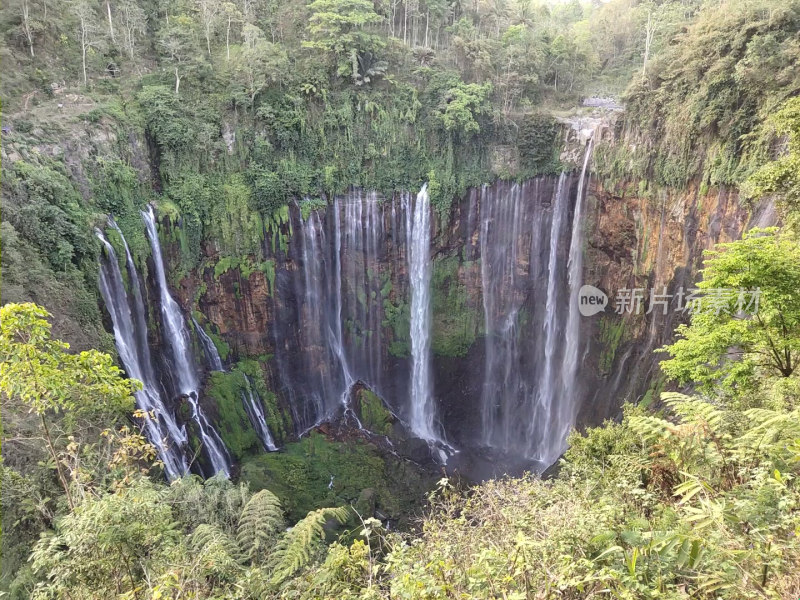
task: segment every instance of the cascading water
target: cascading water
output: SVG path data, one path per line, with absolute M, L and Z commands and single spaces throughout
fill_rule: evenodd
M 435 404 L 432 392 L 432 382 L 430 370 L 431 348 L 431 301 L 430 292 L 431 270 L 430 243 L 431 237 L 430 206 L 426 183 L 417 195 L 412 206 L 406 206 L 406 225 L 409 280 L 411 300 L 410 319 L 411 354 L 412 366 L 410 388 L 410 427 L 415 434 L 424 439 L 431 441 L 441 441 L 441 435 L 437 432 Z
M 591 138 L 587 145 L 577 190 L 570 242 L 568 263 L 569 307 L 565 333 L 565 348 L 562 372 L 562 389 L 566 391 L 575 388 L 579 359 L 580 341 L 580 331 L 579 290 L 582 285 L 583 267 L 583 197 L 588 166 L 591 159 L 593 142 Z M 578 408 L 574 393 L 569 398 L 561 401 L 558 405 L 558 437 L 562 443 L 557 450 L 559 454 L 566 448 L 566 438 L 573 423 Z
M 105 249 L 105 258 L 101 258 L 99 288 L 112 320 L 117 350 L 128 376 L 142 382 L 143 388 L 135 394 L 138 408 L 154 416 L 143 419 L 144 432 L 155 447 L 169 479 L 174 479 L 188 473 L 189 468 L 182 449 L 187 439 L 185 430 L 178 426 L 173 416 L 165 406 L 151 360 L 146 329 L 142 327 L 146 322 L 137 272 L 124 237 L 111 218 L 108 224 L 117 230 L 125 246 L 127 268 L 133 303 L 133 312 L 124 284 L 117 257 L 113 247 L 100 230 L 95 231 Z
M 256 389 L 254 383 L 249 376 L 245 376 L 247 384 L 247 389 L 241 392 L 244 407 L 250 421 L 265 450 L 270 452 L 277 451 L 278 449 L 269 430 L 263 407 L 263 402 Z
M 576 375 L 578 354 L 581 347 L 579 322 L 572 313 L 570 298 L 580 285 L 582 266 L 582 207 L 577 199 L 571 225 L 569 219 L 573 179 L 563 172 L 555 184 L 550 180 L 539 179 L 523 184 L 484 186 L 471 200 L 469 211 L 471 221 L 475 203 L 480 205 L 479 236 L 485 336 L 485 364 L 481 400 L 481 432 L 483 445 L 537 462 L 544 468 L 553 462 L 563 450 L 567 435 L 574 422 L 579 395 Z
M 210 370 L 224 372 L 225 370 L 223 362 L 213 341 L 192 316 L 192 322 L 196 333 L 203 349 L 204 354 L 208 363 Z
M 519 359 L 520 349 L 519 313 L 523 306 L 525 273 L 520 271 L 519 257 L 526 240 L 538 238 L 538 230 L 533 238 L 521 235 L 523 230 L 537 229 L 542 217 L 542 210 L 525 211 L 521 185 L 514 184 L 508 192 L 497 194 L 486 186 L 482 188 L 480 243 L 482 292 L 484 306 L 485 346 L 485 372 L 482 393 L 482 432 L 484 445 L 495 446 L 515 437 L 515 429 L 520 425 L 519 414 L 503 405 L 503 398 L 513 397 L 523 403 L 530 393 Z
M 196 424 L 203 447 L 207 454 L 214 474 L 222 473 L 230 477 L 230 460 L 223 442 L 203 413 L 198 398 L 200 384 L 192 358 L 189 332 L 185 326 L 182 312 L 170 292 L 167 284 L 165 271 L 153 208 L 149 206 L 147 211 L 141 211 L 152 252 L 157 284 L 160 292 L 160 303 L 165 342 L 169 350 L 178 393 L 189 401 L 192 409 L 192 419 Z
M 383 343 L 382 339 L 383 315 L 381 297 L 385 283 L 379 268 L 384 239 L 384 224 L 387 202 L 373 193 L 355 191 L 342 197 L 336 196 L 325 211 L 311 211 L 305 216 L 298 205 L 292 215 L 292 229 L 297 233 L 287 252 L 300 264 L 299 275 L 283 279 L 285 272 L 278 274 L 276 307 L 282 321 L 295 323 L 294 327 L 276 330 L 276 340 L 279 388 L 288 392 L 298 433 L 302 433 L 341 410 L 360 427 L 357 417 L 350 409 L 350 393 L 357 380 L 377 391 L 381 385 Z
M 247 386 L 240 393 L 245 411 L 264 449 L 271 452 L 278 449 L 270 432 L 268 426 L 262 400 L 251 378 L 246 375 L 244 376 Z M 225 372 L 224 365 L 215 344 L 192 316 L 192 323 L 203 348 L 210 369 L 214 371 Z

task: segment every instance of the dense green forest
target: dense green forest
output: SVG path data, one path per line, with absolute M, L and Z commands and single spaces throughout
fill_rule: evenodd
M 800 589 L 800 0 L 563 0 L 310 0 L 6 0 L 0 10 L 3 120 L 2 210 L 2 574 L 0 596 L 11 598 L 331 598 L 660 598 L 798 598 Z M 761 302 L 754 318 L 738 318 L 733 297 L 723 311 L 695 315 L 678 328 L 677 340 L 659 351 L 666 392 L 648 406 L 626 405 L 618 420 L 570 436 L 570 448 L 547 477 L 504 478 L 473 486 L 444 476 L 426 497 L 422 480 L 400 485 L 365 444 L 344 450 L 315 432 L 284 453 L 263 455 L 258 475 L 281 472 L 252 490 L 243 479 L 185 477 L 169 484 L 138 424 L 149 417 L 134 408 L 138 382 L 122 377 L 96 292 L 100 246 L 91 230 L 113 212 L 137 262 L 144 266 L 148 250 L 138 213 L 152 199 L 176 227 L 177 262 L 174 283 L 199 264 L 204 243 L 217 244 L 220 272 L 259 254 L 265 229 L 284 224 L 288 201 L 302 198 L 308 210 L 353 185 L 389 193 L 427 183 L 437 219 L 446 224 L 455 199 L 472 187 L 497 178 L 519 180 L 572 168 L 563 157 L 564 125 L 585 97 L 612 97 L 623 106 L 611 138 L 597 143 L 592 171 L 606 189 L 657 197 L 659 190 L 737 188 L 743 204 L 774 200 L 780 226 L 748 233 L 705 254 L 700 288 L 761 288 Z M 375 495 L 394 497 L 406 514 L 398 532 L 372 516 Z M 314 463 L 347 463 L 347 493 L 332 490 Z M 244 361 L 235 376 L 251 375 Z M 374 427 L 386 426 L 378 409 Z

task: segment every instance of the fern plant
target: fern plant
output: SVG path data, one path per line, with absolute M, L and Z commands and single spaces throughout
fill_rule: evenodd
M 275 544 L 278 535 L 285 527 L 280 501 L 274 494 L 267 490 L 262 490 L 251 497 L 244 507 L 240 516 L 238 524 L 237 539 L 241 551 L 255 564 L 263 564 Z
M 189 547 L 193 554 L 202 574 L 208 579 L 215 582 L 234 581 L 242 569 L 242 557 L 236 542 L 218 526 L 213 524 L 200 524 L 189 537 Z
M 312 511 L 282 536 L 270 558 L 269 564 L 272 572 L 272 583 L 279 584 L 290 577 L 301 568 L 309 564 L 325 538 L 324 526 L 329 520 L 334 520 L 341 524 L 345 523 L 349 515 L 349 511 L 345 506 L 336 508 L 324 508 Z

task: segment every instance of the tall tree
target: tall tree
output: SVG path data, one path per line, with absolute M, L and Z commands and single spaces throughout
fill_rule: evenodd
M 311 13 L 308 26 L 309 40 L 303 42 L 304 46 L 325 52 L 333 64 L 338 75 L 343 76 L 352 75 L 354 82 L 364 73 L 359 73 L 359 61 L 363 63 L 365 58 L 376 56 L 379 50 L 386 45 L 382 37 L 368 30 L 369 26 L 379 23 L 383 18 L 374 10 L 372 1 L 366 0 L 315 0 L 308 6 Z
M 81 48 L 82 66 L 84 85 L 88 85 L 87 60 L 89 53 L 95 49 L 100 47 L 102 40 L 100 33 L 100 28 L 97 21 L 96 7 L 92 0 L 75 0 L 72 5 L 78 24 L 78 40 Z
M 199 49 L 194 36 L 192 19 L 184 15 L 180 15 L 170 18 L 168 25 L 161 32 L 160 46 L 168 63 L 172 64 L 175 80 L 175 95 L 180 92 L 180 84 L 186 70 L 194 64 L 198 58 Z
M 238 81 L 245 90 L 247 98 L 247 104 L 252 106 L 257 95 L 271 82 L 277 82 L 288 67 L 288 61 L 285 51 L 281 49 L 279 45 L 273 44 L 266 39 L 264 32 L 254 25 L 245 24 L 243 28 L 244 46 L 235 61 L 235 74 Z
M 125 49 L 131 59 L 135 59 L 138 40 L 146 34 L 147 30 L 147 15 L 136 0 L 122 0 L 119 10 L 122 18 L 124 42 Z
M 196 8 L 198 15 L 204 34 L 207 46 L 207 51 L 210 56 L 211 53 L 211 38 L 218 24 L 222 8 L 221 0 L 195 0 Z

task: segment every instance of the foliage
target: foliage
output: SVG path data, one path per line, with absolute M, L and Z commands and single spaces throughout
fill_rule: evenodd
M 358 415 L 363 427 L 374 433 L 387 436 L 391 435 L 393 427 L 394 417 L 384 405 L 382 400 L 377 394 L 366 388 L 360 388 L 356 393 Z
M 705 300 L 692 315 L 691 324 L 678 327 L 679 340 L 665 348 L 672 358 L 661 363 L 662 369 L 668 376 L 681 382 L 695 382 L 710 387 L 721 385 L 731 390 L 748 383 L 754 373 L 791 377 L 795 372 L 800 355 L 800 301 L 796 290 L 800 289 L 800 245 L 786 234 L 782 235 L 772 230 L 750 230 L 738 241 L 719 245 L 712 251 L 708 251 L 698 289 L 705 294 Z M 744 291 L 760 289 L 757 305 L 752 294 Z
M 10 400 L 19 402 L 39 418 L 47 448 L 69 504 L 73 505 L 71 481 L 81 481 L 83 477 L 77 461 L 69 460 L 80 454 L 80 448 L 74 437 L 66 449 L 66 455 L 51 430 L 50 422 L 54 415 L 64 413 L 58 425 L 69 435 L 93 423 L 113 423 L 134 408 L 132 395 L 141 385 L 134 380 L 123 379 L 121 370 L 113 365 L 111 356 L 94 350 L 73 354 L 68 353 L 69 344 L 50 338 L 49 312 L 33 304 L 8 304 L 0 308 L 0 357 L 3 367 L 0 377 L 0 391 Z
M 358 439 L 347 443 L 329 440 L 317 432 L 313 431 L 296 442 L 287 443 L 280 452 L 267 453 L 245 459 L 241 467 L 241 476 L 253 490 L 268 489 L 278 497 L 290 521 L 297 521 L 309 512 L 325 506 L 356 503 L 365 489 L 371 490 L 381 511 L 388 516 L 401 522 L 408 519 L 423 500 L 424 495 L 430 487 L 430 477 L 419 468 L 381 455 L 370 445 Z
M 381 36 L 368 31 L 367 27 L 380 21 L 382 17 L 374 11 L 373 3 L 363 0 L 314 0 L 308 7 L 310 14 L 308 28 L 311 39 L 303 44 L 307 47 L 329 54 L 338 76 L 350 76 L 357 85 L 370 82 L 374 71 L 378 51 L 385 46 L 385 42 Z
M 277 497 L 268 490 L 261 490 L 250 498 L 242 511 L 238 525 L 237 538 L 240 547 L 250 560 L 257 564 L 263 564 L 273 547 L 278 534 L 285 527 L 281 506 Z
M 325 540 L 325 525 L 329 520 L 334 520 L 342 524 L 348 520 L 349 512 L 347 508 L 322 508 L 310 513 L 287 532 L 280 540 L 271 556 L 272 582 L 280 583 L 292 575 L 299 569 L 309 564 L 318 544 Z
M 439 356 L 462 357 L 470 350 L 483 323 L 483 315 L 479 313 L 480 308 L 476 301 L 468 296 L 468 289 L 462 279 L 462 269 L 467 270 L 477 267 L 474 263 L 461 264 L 459 258 L 454 256 L 439 258 L 434 261 L 431 286 L 433 295 L 432 304 L 433 321 L 432 326 L 432 351 Z
M 760 197 L 769 194 L 778 194 L 781 200 L 787 207 L 796 211 L 800 206 L 800 98 L 791 99 L 776 113 L 770 117 L 768 125 L 774 128 L 775 135 L 787 137 L 787 153 L 764 165 L 750 177 L 744 190 L 750 196 Z
M 74 512 L 65 516 L 57 522 L 55 532 L 42 538 L 32 553 L 33 566 L 36 573 L 47 574 L 47 582 L 40 584 L 34 594 L 34 598 L 54 598 L 69 594 L 85 597 L 110 597 L 119 593 L 121 584 L 127 589 L 135 589 L 143 575 L 158 565 L 180 540 L 168 504 L 161 502 L 165 491 L 143 480 L 112 494 L 106 495 L 98 500 L 90 499 L 78 506 Z
M 749 411 L 741 414 L 698 399 L 668 395 L 669 420 L 630 410 L 623 422 L 587 431 L 586 437 L 574 436 L 559 475 L 553 480 L 522 479 L 487 482 L 464 497 L 444 495 L 419 540 L 396 546 L 386 562 L 392 598 L 463 596 L 475 598 L 529 597 L 533 590 L 546 590 L 567 598 L 583 598 L 601 592 L 611 598 L 710 598 L 789 597 L 798 590 L 797 569 L 800 549 L 793 533 L 798 525 L 795 507 L 800 498 L 793 480 L 798 467 L 798 412 Z
M 800 89 L 800 81 L 793 66 L 797 61 L 798 50 L 794 37 L 800 17 L 800 5 L 797 1 L 767 0 L 731 0 L 717 5 L 709 4 L 687 23 L 685 10 L 672 11 L 665 16 L 668 31 L 676 31 L 674 41 L 652 60 L 641 80 L 632 82 L 626 95 L 625 131 L 629 144 L 619 144 L 616 152 L 626 152 L 630 144 L 636 144 L 635 178 L 648 178 L 660 185 L 683 187 L 694 177 L 712 185 L 737 184 L 766 159 L 767 141 L 760 126 L 774 110 Z M 608 172 L 612 165 L 604 165 L 601 170 Z M 680 33 L 681 26 L 687 27 L 685 33 Z

